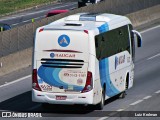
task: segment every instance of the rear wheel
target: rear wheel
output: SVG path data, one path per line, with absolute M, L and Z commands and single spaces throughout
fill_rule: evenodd
M 119 98 L 121 99 L 125 98 L 126 92 L 125 91 L 119 94 Z
M 125 91 L 123 91 L 123 92 L 119 94 L 119 98 L 123 99 L 124 97 L 125 99 L 126 93 L 127 88 L 128 90 L 128 85 L 129 75 L 127 75 L 126 80 L 125 87 Z
M 100 103 L 97 104 L 96 109 L 101 110 L 103 109 L 105 101 L 105 90 L 103 89 L 101 97 L 101 99 Z

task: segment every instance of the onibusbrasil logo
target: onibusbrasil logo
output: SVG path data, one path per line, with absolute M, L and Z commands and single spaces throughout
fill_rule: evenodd
M 65 34 L 61 35 L 58 39 L 58 44 L 62 47 L 67 47 L 70 43 L 70 38 L 66 35 Z

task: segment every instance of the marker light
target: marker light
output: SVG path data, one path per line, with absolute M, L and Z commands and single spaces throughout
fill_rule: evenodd
M 41 32 L 45 29 L 43 28 L 42 28 L 38 31 Z
M 88 34 L 88 31 L 86 30 L 83 31 Z

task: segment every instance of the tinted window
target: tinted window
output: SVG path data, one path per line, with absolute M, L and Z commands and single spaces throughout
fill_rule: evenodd
M 96 51 L 96 55 L 98 59 L 101 59 L 112 56 L 112 55 L 122 52 L 126 50 L 129 52 L 130 52 L 130 44 L 129 39 L 128 26 L 124 26 L 119 28 L 118 28 L 95 36 L 95 43 Z

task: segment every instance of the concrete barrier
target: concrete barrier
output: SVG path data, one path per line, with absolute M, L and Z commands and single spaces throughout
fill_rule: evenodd
M 3 51 L 6 47 L 6 51 L 5 51 L 8 55 L 0 57 L 0 63 L 2 63 L 2 66 L 0 66 L 0 76 L 7 74 L 13 71 L 19 70 L 19 69 L 27 67 L 31 65 L 32 57 L 32 46 L 29 46 L 29 45 L 33 45 L 33 31 L 39 26 L 45 25 L 46 24 L 51 21 L 53 21 L 59 18 L 59 16 L 55 16 L 55 17 L 50 18 L 46 21 L 47 20 L 43 20 L 38 22 L 33 25 L 32 23 L 25 26 L 26 29 L 24 30 L 24 28 L 14 28 L 14 33 L 10 34 L 11 33 L 5 32 L 3 33 L 4 41 L 0 43 L 0 46 L 4 46 L 2 47 L 0 47 L 0 51 Z M 140 10 L 139 11 L 128 14 L 125 15 L 128 17 L 129 17 L 133 24 L 136 28 L 140 26 L 145 25 L 152 22 L 160 19 L 160 5 L 155 5 L 157 6 L 153 6 L 146 9 Z M 93 7 L 99 8 L 94 5 L 93 6 L 89 6 L 85 8 L 86 7 L 72 11 L 72 15 L 74 13 L 75 13 L 83 11 L 94 11 L 95 8 Z M 13 46 L 17 45 L 18 50 L 18 52 L 10 53 L 9 49 L 7 52 L 7 50 L 8 46 L 4 45 L 5 41 L 7 43 L 9 43 L 9 48 L 15 51 L 17 50 Z M 15 44 L 14 41 L 8 41 L 9 38 L 17 38 L 18 40 Z M 27 45 L 28 43 L 28 47 L 29 48 L 21 49 Z M 23 30 L 26 32 L 23 32 L 23 34 L 19 31 Z M 28 36 L 29 32 L 32 36 Z M 64 14 L 67 15 L 71 14 L 71 13 Z M 18 32 L 18 34 L 15 33 Z M 30 40 L 31 38 L 32 40 L 32 41 Z M 102 4 L 101 2 L 100 4 Z M 2 34 L 1 32 L 0 34 Z M 2 39 L 1 37 L 0 39 Z M 19 37 L 20 36 L 22 37 Z
M 160 5 L 158 5 L 153 7 L 152 7 L 142 10 L 132 13 L 126 15 L 132 22 L 134 27 L 137 28 L 138 28 L 148 25 L 146 24 L 150 24 L 154 22 L 155 21 L 156 21 L 160 20 Z
M 23 50 L 9 55 L 4 57 L 1 57 L 0 60 L 1 65 L 0 68 L 0 76 L 4 75 L 9 73 L 20 69 L 23 68 L 27 67 L 31 65 L 32 57 L 32 48 L 28 48 L 28 49 Z

